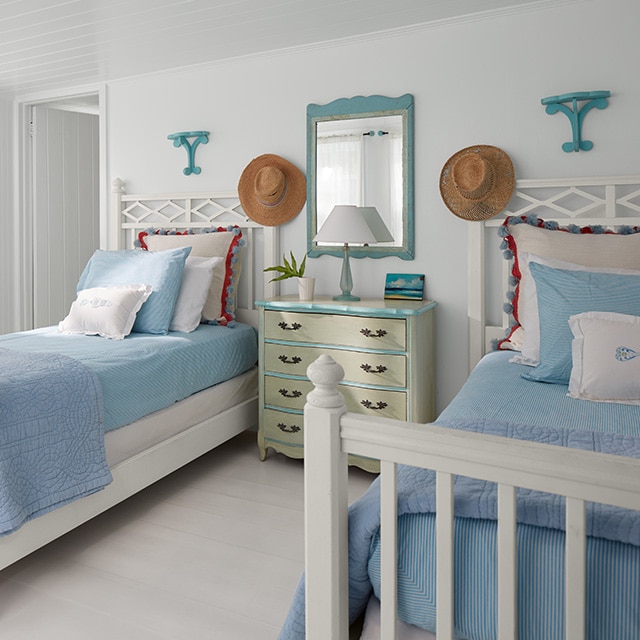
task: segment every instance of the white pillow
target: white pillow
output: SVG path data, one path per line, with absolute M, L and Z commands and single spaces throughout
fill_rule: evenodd
M 69 313 L 64 320 L 59 323 L 58 330 L 64 334 L 98 335 L 117 340 L 122 339 L 131 332 L 137 313 L 152 293 L 152 286 L 145 284 L 131 284 L 89 288 L 79 291 L 76 299 L 72 304 Z
M 532 366 L 538 365 L 540 360 L 540 335 L 538 302 L 535 281 L 531 274 L 529 266 L 530 262 L 535 262 L 554 269 L 561 269 L 569 271 L 581 271 L 588 272 L 640 276 L 640 271 L 610 267 L 602 267 L 586 266 L 557 259 L 539 256 L 523 251 L 519 256 L 521 276 L 519 298 L 519 317 L 524 330 L 521 347 L 521 352 L 512 358 L 511 362 Z
M 572 343 L 572 369 L 569 384 L 569 396 L 587 400 L 635 405 L 640 404 L 640 316 L 608 312 L 587 312 L 571 316 L 568 323 L 574 336 Z
M 209 291 L 214 269 L 225 261 L 222 257 L 205 258 L 199 257 L 188 257 L 183 271 L 182 282 L 172 320 L 170 326 L 170 330 L 188 333 L 196 329 L 200 324 L 203 310 Z

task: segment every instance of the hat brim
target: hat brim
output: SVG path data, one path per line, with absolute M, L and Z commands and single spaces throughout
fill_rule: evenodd
M 282 157 L 272 154 L 264 154 L 253 159 L 244 169 L 238 182 L 238 194 L 244 213 L 251 219 L 265 226 L 274 226 L 279 225 L 292 219 L 299 214 L 306 201 L 306 180 L 304 174 L 294 165 Z M 255 181 L 256 175 L 264 166 L 274 166 L 280 169 L 285 175 L 287 183 L 285 196 L 277 206 L 265 206 L 257 200 L 255 192 Z
M 515 176 L 512 162 L 508 155 L 501 149 L 488 145 L 476 145 L 462 149 L 449 158 L 443 167 L 440 176 L 440 192 L 444 203 L 451 212 L 462 219 L 470 221 L 479 221 L 488 219 L 498 214 L 505 209 L 511 198 L 515 187 Z M 452 169 L 458 159 L 467 153 L 479 153 L 492 164 L 496 175 L 494 188 L 481 200 L 472 200 L 464 197 L 460 194 L 453 181 Z

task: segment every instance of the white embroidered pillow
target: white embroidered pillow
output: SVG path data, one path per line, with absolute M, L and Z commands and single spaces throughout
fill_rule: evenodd
M 586 312 L 569 317 L 569 324 L 574 337 L 572 344 L 572 369 L 569 384 L 569 395 L 575 398 L 596 401 L 636 405 L 640 403 L 640 316 L 608 312 Z
M 99 335 L 111 339 L 120 340 L 130 333 L 139 310 L 152 293 L 152 286 L 144 284 L 132 284 L 90 288 L 79 291 L 75 300 L 72 304 L 69 313 L 64 320 L 59 323 L 58 328 L 61 333 L 70 334 Z

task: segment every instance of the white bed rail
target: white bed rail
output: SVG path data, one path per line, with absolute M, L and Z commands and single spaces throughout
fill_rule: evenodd
M 415 424 L 348 413 L 337 387 L 344 374 L 342 367 L 325 354 L 308 368 L 308 376 L 315 386 L 305 405 L 305 514 L 306 555 L 306 640 L 344 640 L 348 639 L 347 453 L 381 459 L 381 637 L 388 640 L 396 639 L 396 464 L 405 464 L 435 470 L 437 481 L 436 551 L 437 555 L 437 640 L 453 640 L 453 475 L 462 475 L 498 483 L 498 640 L 513 640 L 517 637 L 516 486 L 566 496 L 566 522 L 565 585 L 572 585 L 565 593 L 566 640 L 583 640 L 585 636 L 585 562 L 586 544 L 585 501 L 592 501 L 640 511 L 640 460 L 453 430 L 431 425 Z

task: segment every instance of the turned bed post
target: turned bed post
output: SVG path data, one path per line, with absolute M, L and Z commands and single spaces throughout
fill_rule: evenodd
M 348 602 L 347 455 L 341 451 L 340 429 L 340 417 L 347 411 L 343 397 L 337 388 L 344 375 L 344 369 L 328 355 L 324 354 L 307 368 L 307 375 L 316 388 L 308 394 L 304 410 L 304 428 L 305 537 L 306 640 L 346 640 L 348 636 L 349 619 Z

